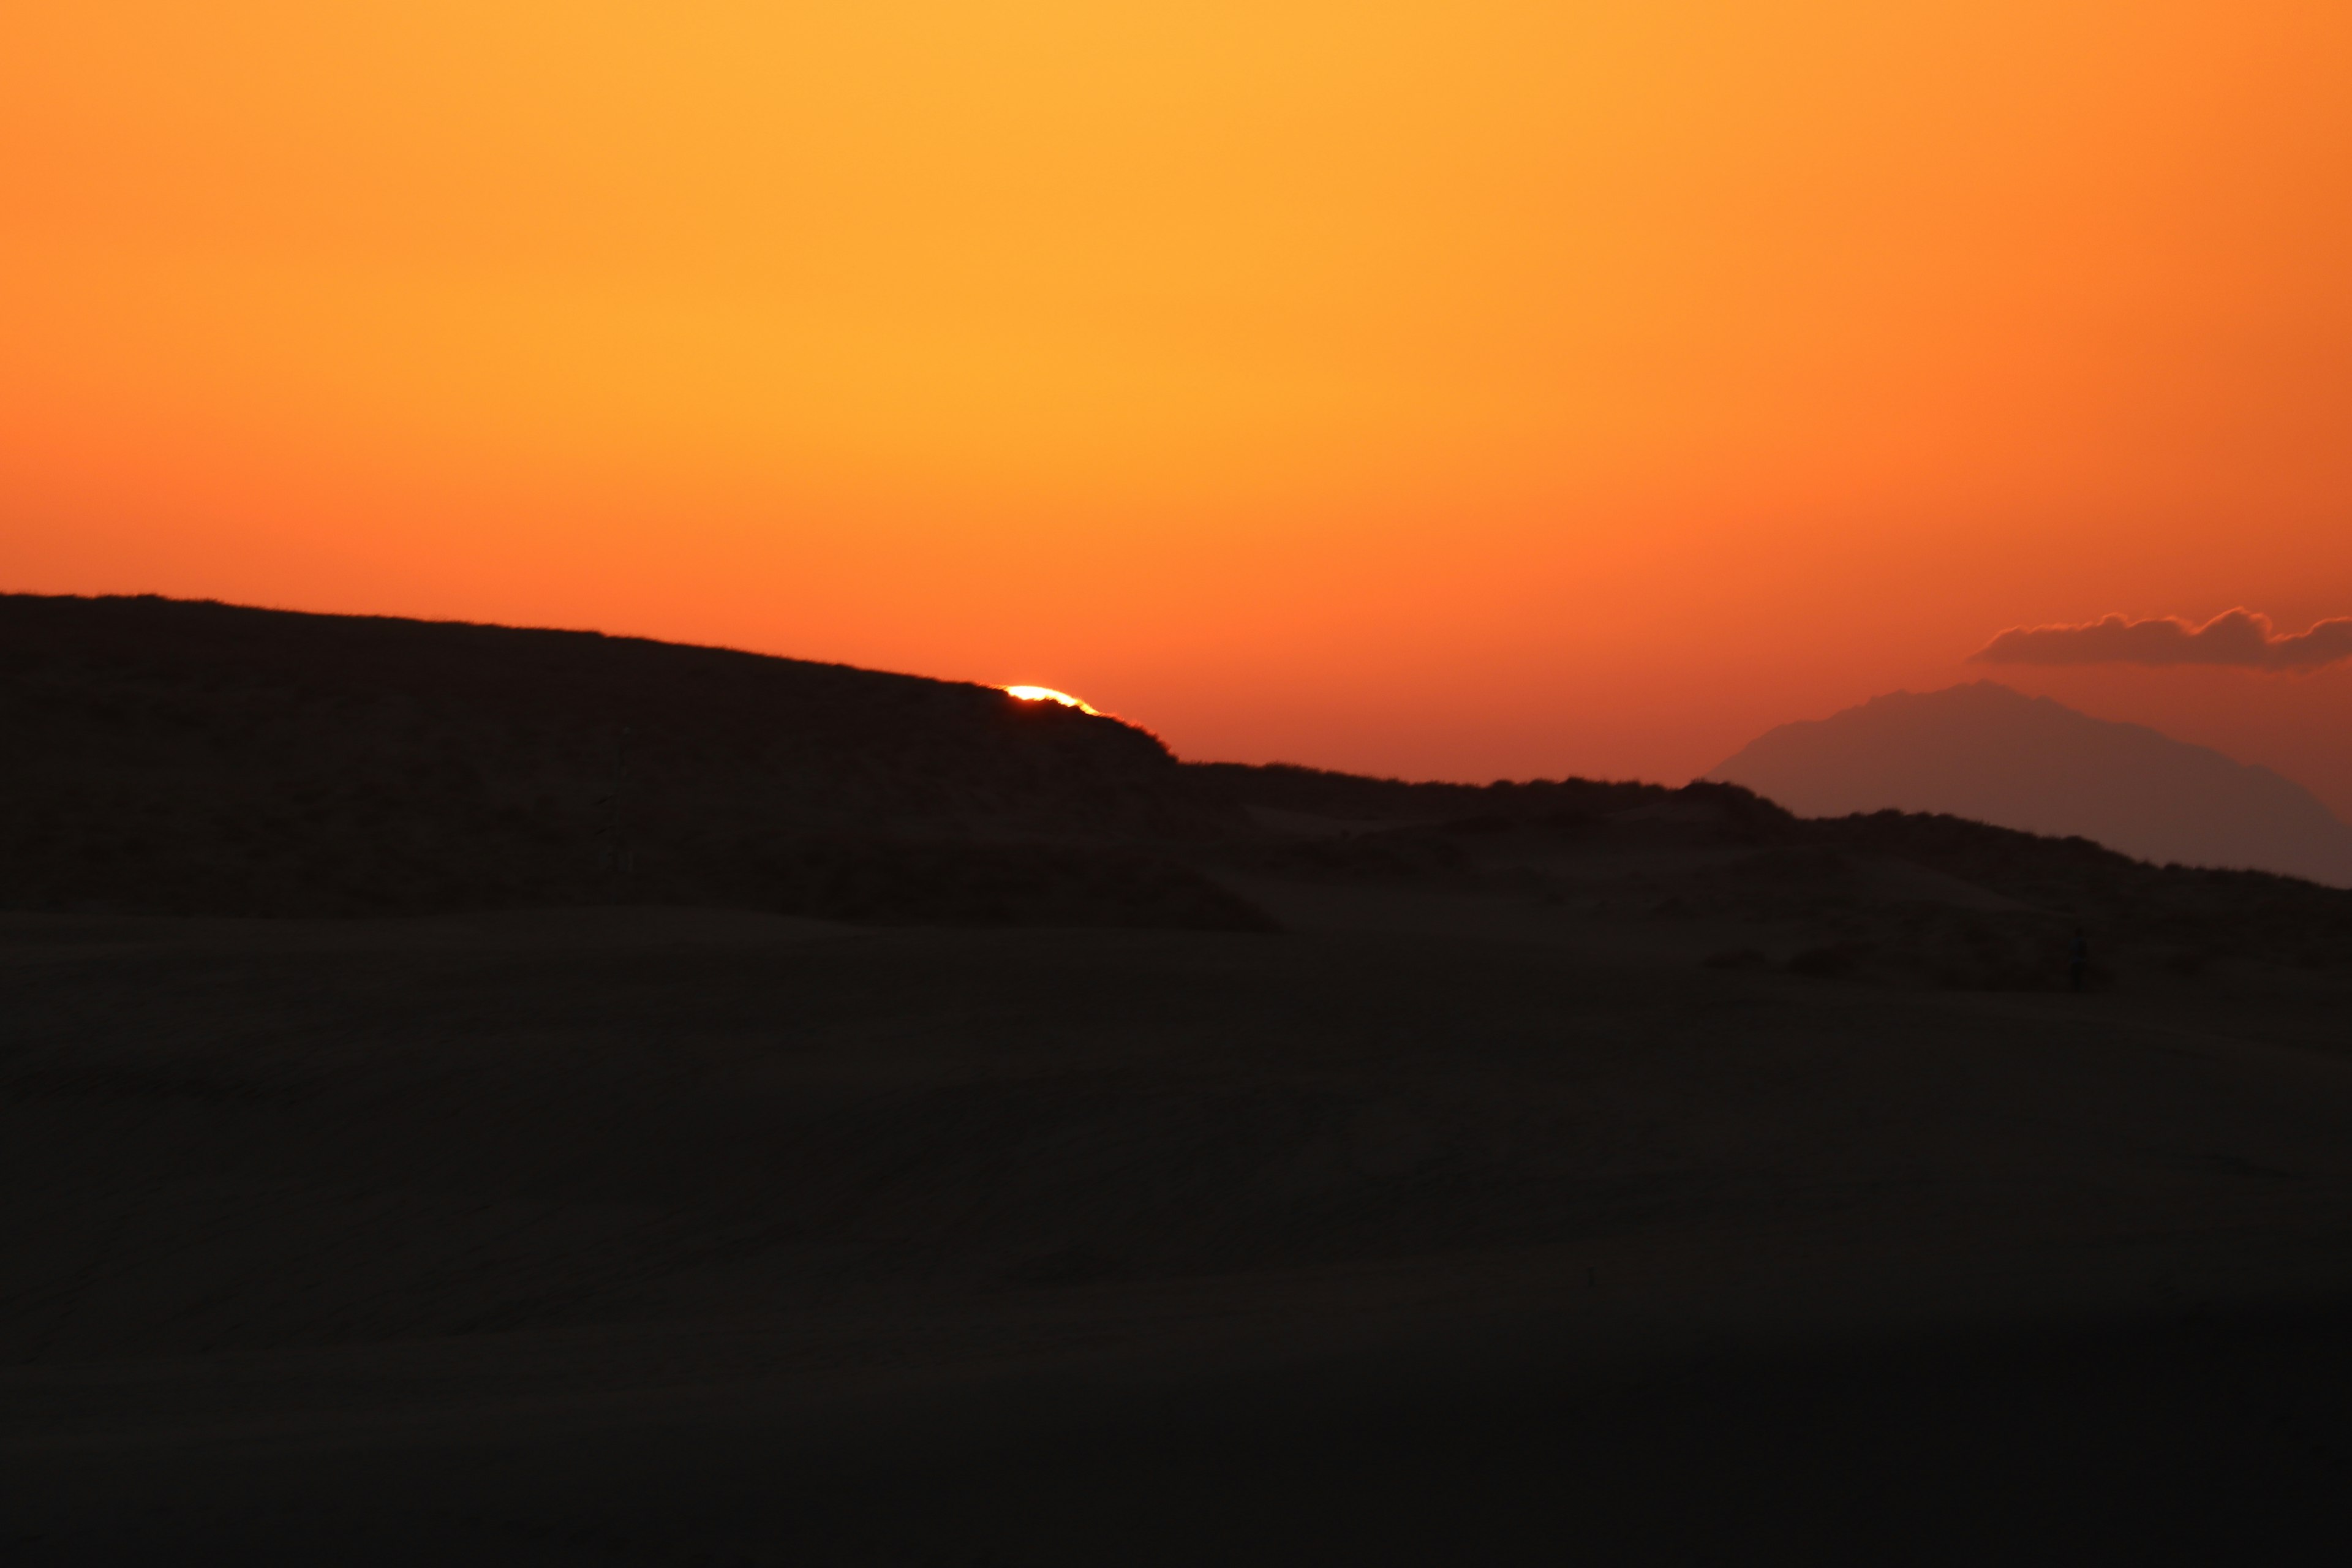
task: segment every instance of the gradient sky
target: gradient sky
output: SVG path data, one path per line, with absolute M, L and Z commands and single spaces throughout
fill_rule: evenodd
M 2352 609 L 2352 10 L 2326 3 L 1485 3 L 843 0 L 823 5 L 0 1 L 0 588 L 159 592 L 293 606 L 589 626 L 1078 693 L 1201 757 L 1292 760 L 1424 776 L 1694 774 L 1782 720 L 1990 673 L 1963 660 L 2005 626 L 2252 607 L 2288 632 Z M 2114 667 L 1990 671 L 2001 679 L 2280 767 L 2352 817 L 2352 668 L 2308 674 Z

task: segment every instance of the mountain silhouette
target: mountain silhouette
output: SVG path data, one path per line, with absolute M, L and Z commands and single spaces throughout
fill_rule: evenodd
M 1993 682 L 1981 681 L 1929 693 L 1893 692 L 1822 720 L 1787 723 L 1759 737 L 1706 775 L 1750 788 L 1806 816 L 1826 817 L 1890 809 L 1946 814 L 2043 835 L 2080 836 L 2150 862 L 2266 870 L 2352 887 L 2352 830 L 2305 789 L 2279 774 L 2138 725 L 2105 721 Z
M 1554 779 L 1471 784 L 1369 778 L 1280 764 L 1181 762 L 1142 728 L 979 685 L 590 633 L 291 613 L 153 598 L 0 598 L 0 910 L 142 916 L 425 916 L 620 905 L 758 911 L 872 925 L 1309 929 L 1330 918 L 1402 921 L 1393 901 L 1449 912 L 1459 897 L 1493 898 L 1538 922 L 1607 909 L 1593 934 L 1619 941 L 1626 908 L 1688 924 L 1693 952 L 1830 952 L 1856 983 L 2010 987 L 2053 984 L 2052 921 L 2095 923 L 2104 963 L 2282 952 L 2331 964 L 2344 893 L 2252 871 L 2165 871 L 2091 843 L 1936 815 L 1803 819 L 1736 784 Z M 2284 780 L 2168 741 L 1984 687 L 1970 700 L 2140 738 L 2158 761 L 2127 752 L 2109 796 L 2145 786 L 2179 752 L 2237 786 L 2266 782 L 2272 816 L 2347 834 Z M 2147 841 L 2101 821 L 2022 816 L 2062 832 L 2093 831 L 2142 853 L 2339 875 L 2308 858 Z M 1924 788 L 1911 798 L 2013 822 L 2021 813 Z M 2248 815 L 2221 788 L 2180 815 L 2225 822 Z M 1869 795 L 1825 801 L 1790 780 L 1797 803 L 1819 812 L 1875 803 Z

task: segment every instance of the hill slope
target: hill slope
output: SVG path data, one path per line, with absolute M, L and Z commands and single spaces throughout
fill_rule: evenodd
M 1249 925 L 1249 911 L 1153 847 L 1225 830 L 1237 814 L 1197 792 L 1155 737 L 1109 719 L 1011 699 L 992 688 L 589 633 L 298 614 L 147 597 L 85 599 L 0 595 L 0 728 L 10 761 L 0 772 L 0 907 L 283 915 L 415 912 L 576 903 L 702 903 L 879 921 Z
M 1784 724 L 1750 743 L 1707 775 L 1753 789 L 1807 816 L 1834 816 L 1888 809 L 1953 815 L 2038 834 L 2089 837 L 2134 858 L 2162 863 L 2256 868 L 2352 887 L 2352 831 L 2305 789 L 2280 775 L 2137 725 L 2105 721 L 1991 682 L 1977 682 L 1928 694 L 1894 693 L 1822 720 Z
M 1561 780 L 1471 785 L 1373 779 L 1294 767 L 1179 763 L 1139 729 L 982 687 L 593 634 L 300 615 L 154 599 L 0 599 L 0 909 L 152 914 L 348 916 L 629 904 L 749 910 L 880 924 L 1317 928 L 1370 918 L 1444 931 L 1473 907 L 1541 939 L 1602 950 L 1634 932 L 1697 958 L 1751 951 L 1855 980 L 2011 988 L 2062 984 L 2065 931 L 2087 921 L 2113 969 L 2268 953 L 2326 968 L 2347 958 L 2348 895 L 2260 873 L 2159 871 L 2089 843 L 1903 813 L 1805 821 L 1738 786 Z

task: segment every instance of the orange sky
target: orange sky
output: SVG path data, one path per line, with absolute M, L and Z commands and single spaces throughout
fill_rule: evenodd
M 2252 606 L 2290 630 L 2352 607 L 2352 11 L 2326 3 L 1488 3 L 841 0 L 824 4 L 121 3 L 0 5 L 0 588 L 187 594 L 297 606 L 585 626 L 1075 692 L 1156 729 L 1181 752 L 1467 777 L 1575 772 L 1685 778 L 1781 720 L 1989 672 L 1960 660 L 2005 626 Z M 2352 675 L 2101 669 L 1990 673 L 2281 767 L 2352 816 Z

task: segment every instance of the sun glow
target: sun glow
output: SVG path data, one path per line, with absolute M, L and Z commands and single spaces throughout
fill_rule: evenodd
M 1050 701 L 1090 714 L 1097 714 L 1098 710 L 1084 701 L 1068 694 L 1053 689 L 1032 685 L 1017 685 L 1003 688 L 1009 696 L 1023 701 Z

